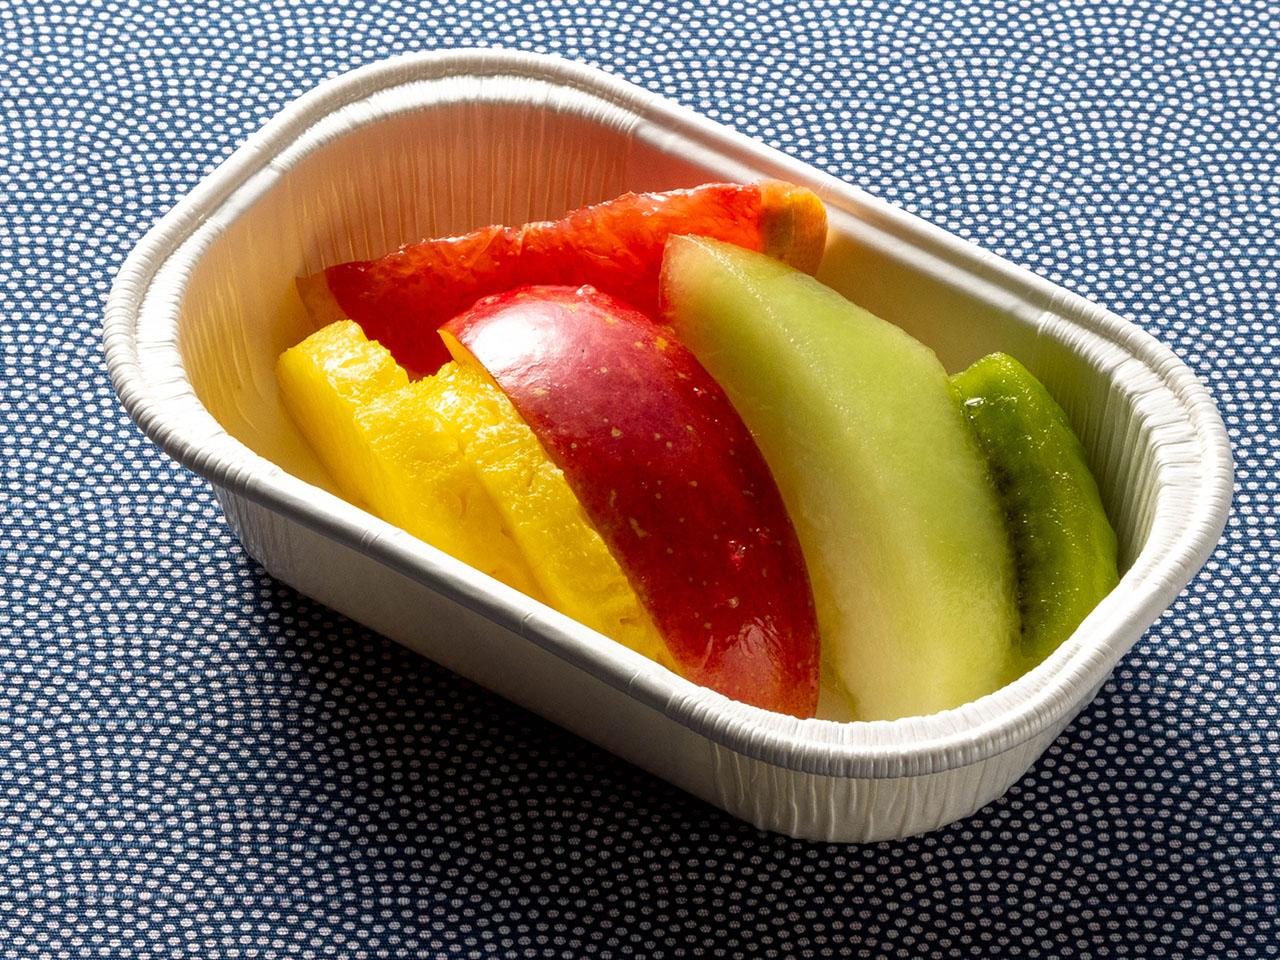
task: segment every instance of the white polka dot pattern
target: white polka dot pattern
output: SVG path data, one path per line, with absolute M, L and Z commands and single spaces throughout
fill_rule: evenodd
M 569 0 L 269 4 L 170 2 L 1 4 L 0 185 L 3 189 L 0 414 L 0 958 L 619 957 L 1279 957 L 1280 788 L 1275 579 L 1277 428 L 1277 30 L 1266 4 L 874 3 L 576 3 Z M 1216 393 L 1238 454 L 1238 497 L 1226 540 L 1197 580 L 1124 662 L 1096 700 L 1013 791 L 974 817 L 927 837 L 850 849 L 762 835 L 275 584 L 239 550 L 204 484 L 162 456 L 132 427 L 110 390 L 97 341 L 102 305 L 113 272 L 145 229 L 270 115 L 323 78 L 396 52 L 493 43 L 590 61 L 777 146 L 1128 315 L 1176 348 Z

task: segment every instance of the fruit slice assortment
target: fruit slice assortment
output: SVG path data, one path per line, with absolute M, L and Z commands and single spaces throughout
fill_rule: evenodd
M 298 283 L 318 323 L 340 318 L 282 356 L 278 373 L 287 406 L 348 497 L 465 561 L 694 680 L 742 701 L 802 717 L 815 713 L 820 650 L 824 685 L 842 691 L 857 719 L 887 719 L 951 708 L 993 691 L 1045 658 L 1116 583 L 1116 543 L 1079 443 L 1049 393 L 1011 357 L 993 356 L 951 379 L 928 348 L 796 269 L 814 270 L 822 248 L 826 217 L 813 194 L 786 184 L 712 185 L 667 194 L 629 195 L 546 222 L 425 241 L 377 260 L 336 266 Z M 432 375 L 410 383 L 404 367 Z
M 814 585 L 822 635 L 824 666 L 849 698 L 856 717 L 875 720 L 935 712 L 982 696 L 999 687 L 1019 627 L 1013 563 L 1003 518 L 980 451 L 950 393 L 947 374 L 933 353 L 905 332 L 863 310 L 821 283 L 769 257 L 716 241 L 682 236 L 671 240 L 661 279 L 666 318 L 728 394 L 759 443 L 797 528 Z
M 401 364 L 420 373 L 431 373 L 449 359 L 435 329 L 483 296 L 530 284 L 590 284 L 643 310 L 656 309 L 658 275 L 666 238 L 675 233 L 697 233 L 766 252 L 812 273 L 818 266 L 826 238 L 826 210 L 813 192 L 790 184 L 768 181 L 758 184 L 713 184 L 658 194 L 629 194 L 569 213 L 560 220 L 530 223 L 520 227 L 488 226 L 467 234 L 412 243 L 379 259 L 338 264 L 299 281 L 299 289 L 317 325 L 346 318 L 359 322 L 368 336 L 386 345 Z
M 548 457 L 539 441 L 505 395 L 478 371 L 449 362 L 436 374 L 410 386 L 424 396 L 436 415 L 453 427 L 462 444 L 462 454 L 475 468 L 485 493 L 497 509 L 504 527 L 530 565 L 541 596 L 552 607 L 666 666 L 675 665 L 664 640 L 597 530 L 590 523 L 563 472 Z
M 349 498 L 446 552 L 659 662 L 673 664 L 661 636 L 560 472 L 502 393 L 478 373 L 449 362 L 434 376 L 410 383 L 383 346 L 367 340 L 356 324 L 346 320 L 320 330 L 281 356 L 277 373 L 284 399 L 306 437 Z M 356 396 L 349 373 L 390 367 L 400 374 Z M 309 412 L 320 410 L 333 414 L 323 419 Z
M 653 319 L 590 287 L 533 286 L 486 298 L 441 329 L 459 360 L 482 367 L 505 393 L 557 463 L 654 618 L 684 675 L 737 699 L 805 717 L 814 713 L 818 688 L 818 633 L 804 560 L 778 491 L 753 439 L 722 390 L 683 344 Z
M 1064 413 L 1040 382 L 1012 357 L 999 353 L 983 358 L 951 380 L 988 461 L 1006 517 L 1017 564 L 1017 588 L 1021 617 L 1021 637 L 1008 668 L 1008 680 L 1035 666 L 1056 649 L 1118 582 L 1116 537 L 1106 515 L 1095 480 L 1087 465 L 1083 446 L 1070 427 Z

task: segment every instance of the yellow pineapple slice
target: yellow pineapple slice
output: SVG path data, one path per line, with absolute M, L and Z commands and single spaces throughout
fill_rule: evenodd
M 276 368 L 285 406 L 346 497 L 388 521 L 466 563 L 535 598 L 542 599 L 528 567 L 480 480 L 475 467 L 463 457 L 455 433 L 440 422 L 416 387 L 381 344 L 367 340 L 357 323 L 344 321 L 328 325 L 282 355 Z
M 438 419 L 425 402 L 420 383 L 413 383 L 376 399 L 358 413 L 359 427 L 372 454 L 373 470 L 367 484 L 369 503 L 374 513 L 466 563 L 532 597 L 543 599 L 526 561 L 472 465 L 463 457 L 460 445 L 452 430 Z
M 369 505 L 366 484 L 371 468 L 368 451 L 356 423 L 356 412 L 377 396 L 408 384 L 407 375 L 385 348 L 367 340 L 358 324 L 347 320 L 328 325 L 282 354 L 277 363 L 277 378 L 285 406 L 345 497 L 362 506 Z
M 439 418 L 456 432 L 465 457 L 472 463 L 513 538 L 523 552 L 547 603 L 561 612 L 644 655 L 674 669 L 674 663 L 663 640 L 614 557 L 588 519 L 560 469 L 556 467 L 505 395 L 479 372 L 449 362 L 435 375 L 411 385 L 405 392 L 418 392 Z

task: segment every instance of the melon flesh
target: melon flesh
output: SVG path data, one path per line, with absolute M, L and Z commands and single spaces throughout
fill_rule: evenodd
M 824 685 L 844 692 L 852 715 L 864 721 L 927 714 L 961 705 L 1000 687 L 1019 628 L 1011 548 L 1002 513 L 982 455 L 950 390 L 946 372 L 932 352 L 899 328 L 863 310 L 821 283 L 771 258 L 717 241 L 678 236 L 668 242 L 661 285 L 665 318 L 731 398 L 773 472 L 799 537 L 814 589 L 821 633 Z

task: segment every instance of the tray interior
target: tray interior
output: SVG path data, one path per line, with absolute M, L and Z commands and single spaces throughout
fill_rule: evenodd
M 568 90 L 523 77 L 419 84 L 352 104 L 312 131 L 227 203 L 194 264 L 181 301 L 178 348 L 197 397 L 227 431 L 257 453 L 304 480 L 337 493 L 330 479 L 295 431 L 279 402 L 272 368 L 278 354 L 311 331 L 293 284 L 294 278 L 341 260 L 378 255 L 413 239 L 465 231 L 484 224 L 544 218 L 630 190 L 666 189 L 716 179 L 746 179 L 773 172 L 726 148 L 720 153 L 584 91 Z M 1160 472 L 1144 402 L 1154 384 L 1124 352 L 1045 308 L 1043 294 L 1010 292 L 904 241 L 883 227 L 876 212 L 852 201 L 831 203 L 832 234 L 820 277 L 850 298 L 905 328 L 932 347 L 951 371 L 994 349 L 1007 349 L 1041 377 L 1066 409 L 1085 444 L 1121 543 L 1122 565 L 1131 564 L 1150 534 L 1161 490 Z

